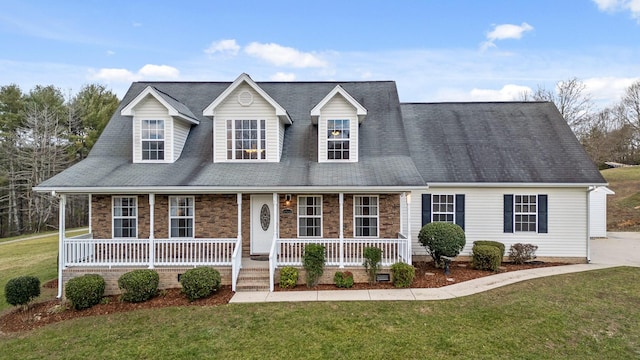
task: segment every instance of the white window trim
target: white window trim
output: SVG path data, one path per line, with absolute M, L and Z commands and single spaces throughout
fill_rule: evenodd
M 146 163 L 164 163 L 170 161 L 169 153 L 167 149 L 167 119 L 161 118 L 142 118 L 139 123 L 140 129 L 140 161 Z M 162 160 L 158 159 L 144 159 L 144 155 L 143 144 L 146 141 L 161 141 L 157 139 L 145 139 L 143 136 L 143 124 L 147 121 L 163 121 L 163 139 L 161 140 L 163 143 L 163 149 L 164 157 Z
M 432 194 L 431 203 L 431 222 L 438 222 L 456 223 L 456 195 L 454 194 Z M 443 212 L 438 211 L 437 214 L 440 215 L 452 215 L 452 221 L 450 222 L 449 221 L 435 220 L 436 211 L 433 210 L 433 209 L 435 205 L 435 201 L 434 201 L 436 196 L 451 196 L 453 199 L 452 206 L 453 204 L 453 209 L 450 213 L 449 211 Z M 439 204 L 441 204 L 440 201 Z
M 296 206 L 297 210 L 297 234 L 298 238 L 319 238 L 323 237 L 323 199 L 322 195 L 297 195 L 297 202 Z M 300 234 L 300 218 L 320 218 L 320 235 L 316 236 L 309 236 Z M 307 215 L 301 216 L 300 209 L 301 200 L 299 199 L 309 197 L 319 198 L 319 202 L 320 214 L 311 216 Z M 306 209 L 306 203 L 305 206 Z
M 139 215 L 138 202 L 138 196 L 112 196 L 111 219 L 112 217 L 112 239 L 138 239 L 139 228 L 138 213 Z M 115 222 L 116 218 L 119 219 L 135 219 L 136 223 L 136 232 L 135 237 L 115 237 Z M 124 198 L 134 199 L 135 216 L 115 216 L 115 205 L 116 199 L 126 199 Z
M 381 238 L 380 233 L 380 202 L 379 195 L 353 195 L 353 230 L 354 238 Z M 376 228 L 377 236 L 357 236 L 357 229 L 356 220 L 358 217 L 363 218 L 373 218 L 375 217 L 370 215 L 368 216 L 356 215 L 356 197 L 364 198 L 363 197 L 377 198 L 377 214 L 375 215 L 376 221 Z
M 169 196 L 168 201 L 168 216 L 169 220 L 168 227 L 168 237 L 171 239 L 190 239 L 196 237 L 195 218 L 195 196 Z M 194 236 L 188 237 L 175 237 L 171 235 L 172 231 L 172 227 L 171 222 L 172 219 L 192 219 L 192 235 Z M 192 210 L 192 216 L 171 216 L 171 200 L 176 198 L 187 198 L 191 200 Z
M 224 124 L 225 138 L 225 142 L 224 149 L 225 153 L 224 157 L 226 162 L 268 162 L 268 154 L 266 154 L 268 146 L 267 136 L 268 127 L 268 123 L 266 118 L 251 119 L 242 119 L 236 118 L 234 119 L 229 119 L 225 120 Z M 252 121 L 257 121 L 257 140 L 258 147 L 257 151 L 261 151 L 265 153 L 264 159 L 239 159 L 235 158 L 236 154 L 236 140 L 235 136 L 236 130 L 236 121 L 241 121 L 245 120 Z M 228 134 L 228 122 L 230 121 L 232 125 L 232 149 L 231 149 L 233 158 L 229 159 L 228 154 L 229 149 L 227 143 L 229 141 Z M 262 129 L 260 125 L 264 121 L 264 139 L 261 136 Z M 264 149 L 261 149 L 260 147 L 262 140 L 264 140 Z
M 327 118 L 325 121 L 325 127 L 326 133 L 323 135 L 326 146 L 325 154 L 326 162 L 353 162 L 353 153 L 352 149 L 353 141 L 352 135 L 353 131 L 352 127 L 353 119 L 346 117 L 339 118 L 338 116 L 334 118 Z M 329 130 L 329 122 L 337 120 L 345 120 L 349 122 L 349 138 L 345 139 L 339 139 L 333 140 L 329 139 L 327 135 Z M 348 152 L 349 150 L 349 159 L 329 159 L 329 144 L 332 142 L 337 142 L 339 141 L 348 141 L 349 143 Z
M 538 194 L 513 194 L 513 233 L 518 233 L 527 234 L 538 233 L 538 224 L 539 220 L 538 213 L 538 209 L 539 203 L 538 198 Z M 534 212 L 516 212 L 516 204 L 517 204 L 516 200 L 518 196 L 523 197 L 534 197 L 535 201 L 536 211 Z M 526 231 L 517 229 L 517 223 L 516 219 L 518 215 L 526 215 L 531 216 L 531 215 L 535 216 L 535 230 L 528 230 Z

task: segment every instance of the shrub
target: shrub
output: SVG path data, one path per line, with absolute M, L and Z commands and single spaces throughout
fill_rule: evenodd
M 376 282 L 376 277 L 381 267 L 381 263 L 382 249 L 375 247 L 365 247 L 363 250 L 364 263 L 363 264 L 368 275 L 369 283 L 372 284 Z
M 509 256 L 510 260 L 515 264 L 522 264 L 527 261 L 532 260 L 536 258 L 535 252 L 537 251 L 538 245 L 517 243 L 511 246 Z
M 410 287 L 414 279 L 415 275 L 415 267 L 411 265 L 401 262 L 393 264 L 391 267 L 392 280 L 395 287 L 402 288 Z
M 279 282 L 281 288 L 294 288 L 297 283 L 299 273 L 298 269 L 290 266 L 285 266 L 280 271 L 280 284 Z
M 128 302 L 143 302 L 148 300 L 152 297 L 156 295 L 159 282 L 159 276 L 156 271 L 148 269 L 139 269 L 123 274 L 118 280 L 118 286 L 123 292 L 121 296 L 121 300 Z
M 471 265 L 474 269 L 496 271 L 500 268 L 502 258 L 498 247 L 491 245 L 479 245 L 474 243 L 472 256 Z
M 349 271 L 341 272 L 342 271 L 337 271 L 334 276 L 334 282 L 337 287 L 342 288 L 351 288 L 354 284 L 353 274 Z
M 480 241 L 474 241 L 474 246 L 477 245 L 486 245 L 493 246 L 497 247 L 500 251 L 501 257 L 504 257 L 506 249 L 504 244 L 500 242 L 494 241 L 482 240 L 478 240 Z
M 106 283 L 103 277 L 97 274 L 87 274 L 82 276 L 71 279 L 65 284 L 65 297 L 70 300 L 73 307 L 77 310 L 89 308 L 100 303 L 104 295 Z
M 303 266 L 306 271 L 306 283 L 308 287 L 316 286 L 320 277 L 323 273 L 325 264 L 325 247 L 320 244 L 307 244 L 304 249 L 303 262 Z
M 434 260 L 436 267 L 444 267 L 442 256 L 451 257 L 455 257 L 461 252 L 465 245 L 466 241 L 465 234 L 461 227 L 453 223 L 439 222 L 432 222 L 423 226 L 418 235 L 419 242 L 426 248 L 428 253 Z
M 5 284 L 5 294 L 6 302 L 14 306 L 21 305 L 26 305 L 33 299 L 40 295 L 40 281 L 37 277 L 31 276 L 23 276 L 11 279 Z
M 187 297 L 191 301 L 202 298 L 206 298 L 219 289 L 221 285 L 221 278 L 220 274 L 217 270 L 210 267 L 197 267 L 188 270 L 181 275 L 180 282 L 182 286 L 182 291 Z

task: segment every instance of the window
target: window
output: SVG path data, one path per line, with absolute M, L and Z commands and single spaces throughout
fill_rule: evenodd
M 515 195 L 514 198 L 515 232 L 537 232 L 537 195 Z
M 137 197 L 113 197 L 113 238 L 137 238 Z
M 354 196 L 354 207 L 355 229 L 355 237 L 378 237 L 378 196 Z
M 327 137 L 328 141 L 327 146 L 327 159 L 332 160 L 348 160 L 350 155 L 349 153 L 350 143 L 350 121 L 346 118 L 341 120 L 328 120 L 327 127 Z
M 234 160 L 262 160 L 266 159 L 266 120 L 227 120 L 227 159 Z
M 445 222 L 454 223 L 455 216 L 454 195 L 433 195 L 432 204 L 432 222 Z
M 169 211 L 170 225 L 170 238 L 176 238 L 193 237 L 194 219 L 194 197 L 169 197 L 170 207 Z
M 164 160 L 164 120 L 142 120 L 141 136 L 142 142 L 142 160 Z
M 322 237 L 322 196 L 298 196 L 298 237 Z

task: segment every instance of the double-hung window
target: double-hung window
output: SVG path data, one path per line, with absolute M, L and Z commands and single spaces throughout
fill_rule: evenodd
M 350 156 L 350 120 L 346 119 L 331 119 L 327 121 L 327 160 L 348 160 Z
M 137 197 L 113 197 L 113 238 L 137 238 Z
M 354 196 L 354 220 L 355 224 L 354 228 L 356 237 L 377 237 L 379 233 L 378 226 L 379 223 L 378 218 L 379 215 L 378 196 Z
M 514 195 L 515 232 L 537 232 L 537 195 Z
M 298 237 L 322 237 L 322 196 L 298 196 Z
M 432 202 L 432 222 L 445 222 L 454 223 L 455 219 L 455 202 L 454 195 L 433 195 Z
M 170 238 L 189 238 L 193 237 L 194 231 L 194 197 L 189 197 L 173 196 L 169 198 L 170 206 L 169 212 L 170 224 Z
M 226 124 L 227 134 L 227 159 L 232 160 L 266 160 L 266 120 L 227 120 Z
M 142 155 L 142 160 L 165 160 L 165 133 L 164 120 L 142 120 L 141 127 Z

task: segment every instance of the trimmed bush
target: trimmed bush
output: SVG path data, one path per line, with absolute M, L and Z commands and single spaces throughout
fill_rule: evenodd
M 23 276 L 11 279 L 5 284 L 5 294 L 6 302 L 14 306 L 21 305 L 26 305 L 33 299 L 40 295 L 40 281 L 37 277 L 31 276 Z
M 306 271 L 306 283 L 308 287 L 313 287 L 317 285 L 319 279 L 323 273 L 326 260 L 325 253 L 325 247 L 320 244 L 312 244 L 314 243 L 305 245 L 303 259 L 303 266 Z
M 381 267 L 381 263 L 382 249 L 375 247 L 365 247 L 363 250 L 364 263 L 363 264 L 368 275 L 369 283 L 372 284 L 376 282 L 376 277 Z
M 515 264 L 523 264 L 528 261 L 536 258 L 535 252 L 537 251 L 538 245 L 517 243 L 511 246 L 509 256 L 510 260 Z
M 293 288 L 296 286 L 299 274 L 298 269 L 290 266 L 285 266 L 280 271 L 280 280 L 279 284 L 281 288 Z
M 405 288 L 410 287 L 415 277 L 415 267 L 411 265 L 401 262 L 392 265 L 391 268 L 392 280 L 395 287 L 401 288 Z
M 419 242 L 426 248 L 428 253 L 433 259 L 436 267 L 444 267 L 444 262 L 441 256 L 452 257 L 457 257 L 464 247 L 466 242 L 465 234 L 461 227 L 453 223 L 439 222 L 432 222 L 423 226 L 418 235 Z
M 493 246 L 497 247 L 500 251 L 501 256 L 504 257 L 506 253 L 504 252 L 506 251 L 505 246 L 503 243 L 497 241 L 479 240 L 478 241 L 474 241 L 474 246 L 477 245 L 486 245 Z
M 143 302 L 148 300 L 157 294 L 159 280 L 159 276 L 156 271 L 149 269 L 139 269 L 123 274 L 118 280 L 118 286 L 123 292 L 120 298 L 124 301 L 134 303 L 139 302 Z
M 180 281 L 182 287 L 182 291 L 187 297 L 191 301 L 202 298 L 206 298 L 218 290 L 221 285 L 221 278 L 220 274 L 217 270 L 210 267 L 197 267 L 188 270 L 181 276 Z
M 474 269 L 496 271 L 498 270 L 501 264 L 502 257 L 501 256 L 500 250 L 498 247 L 491 245 L 479 245 L 474 243 L 472 256 L 471 265 Z
M 353 274 L 349 271 L 341 272 L 342 271 L 337 271 L 334 276 L 334 282 L 337 287 L 342 288 L 351 288 L 354 284 Z
M 82 276 L 71 279 L 65 284 L 65 296 L 71 303 L 73 308 L 80 310 L 89 308 L 100 303 L 104 295 L 106 283 L 103 277 L 97 274 L 87 274 Z

